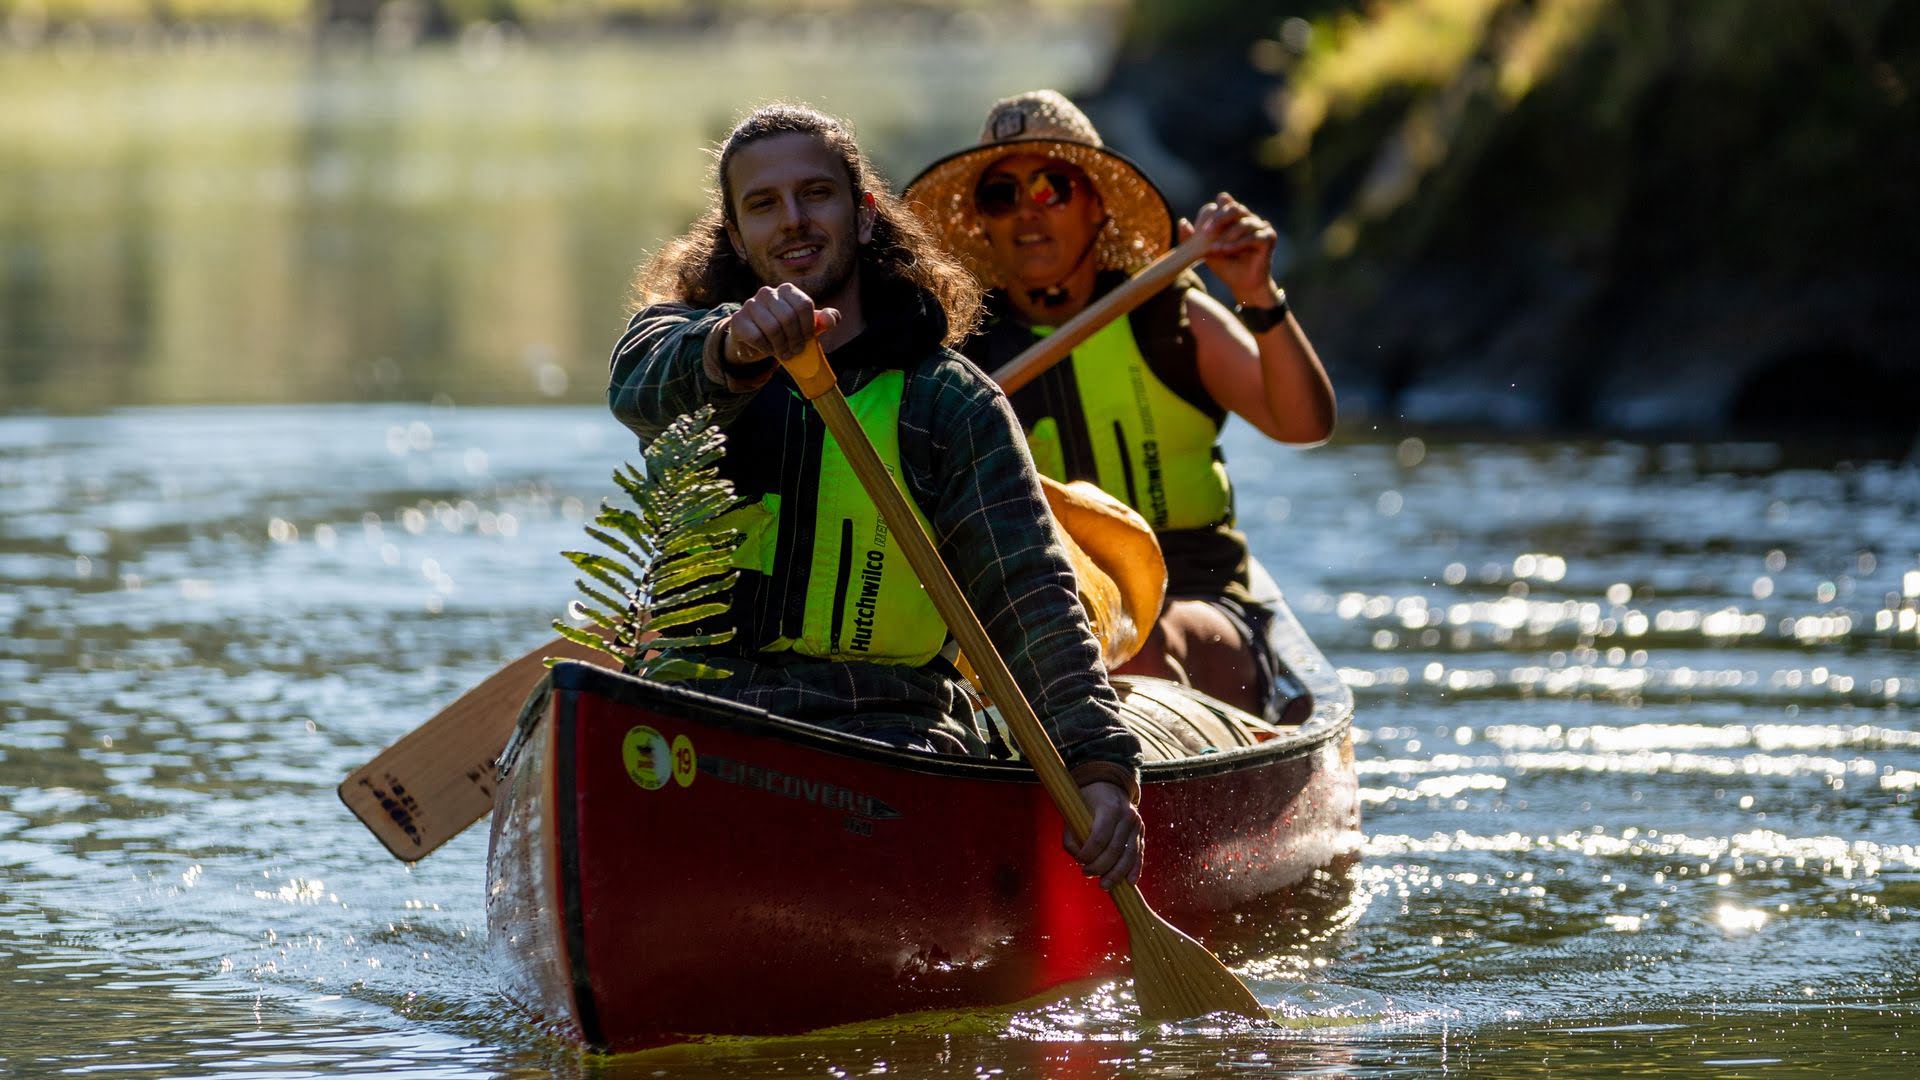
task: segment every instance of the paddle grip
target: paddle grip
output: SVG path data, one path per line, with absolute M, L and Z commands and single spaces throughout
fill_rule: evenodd
M 793 357 L 781 361 L 803 395 L 809 400 L 816 400 L 823 394 L 836 387 L 836 377 L 825 356 L 817 337 L 810 340 L 804 349 Z

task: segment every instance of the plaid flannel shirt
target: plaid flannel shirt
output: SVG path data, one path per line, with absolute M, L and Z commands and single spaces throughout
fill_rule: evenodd
M 896 324 L 875 323 L 832 354 L 842 392 L 855 393 L 885 367 L 898 367 L 901 346 L 919 341 L 900 411 L 902 464 L 906 489 L 933 527 L 937 547 L 1079 783 L 1110 780 L 1138 798 L 1139 740 L 1122 725 L 1120 708 L 1077 595 L 1071 565 L 1059 541 L 1017 422 L 1002 392 L 974 364 L 937 344 L 940 333 L 904 333 Z M 988 734 L 977 724 L 963 684 L 943 663 L 918 667 L 752 653 L 709 657 L 731 675 L 692 686 L 791 718 L 856 733 L 906 727 L 984 754 Z M 609 403 L 613 413 L 645 442 L 700 405 L 711 405 L 723 431 L 757 392 L 776 392 L 791 384 L 783 369 L 758 387 L 730 381 L 718 357 L 726 320 L 738 305 L 703 309 L 664 303 L 637 312 L 612 353 Z

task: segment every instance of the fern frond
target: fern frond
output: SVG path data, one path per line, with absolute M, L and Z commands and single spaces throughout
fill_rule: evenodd
M 552 627 L 564 638 L 577 644 L 602 652 L 613 653 L 612 644 L 599 636 L 574 627 L 561 620 L 553 620 Z M 558 658 L 547 658 L 547 666 L 551 667 L 553 663 L 558 662 Z
M 596 519 L 597 524 L 616 530 L 637 546 L 643 548 L 649 547 L 648 528 L 638 515 L 630 511 L 614 507 L 604 507 Z
M 612 533 L 589 524 L 583 528 L 587 535 L 630 562 L 639 562 L 642 557 L 639 553 Z M 572 554 L 564 551 L 562 556 Z
M 643 666 L 632 674 L 654 681 L 670 682 L 694 679 L 713 679 L 727 677 L 729 671 L 677 657 L 660 656 L 643 662 Z
M 656 602 L 665 594 L 687 584 L 730 571 L 731 565 L 726 552 L 717 550 L 697 554 L 661 564 L 649 584 L 651 595 Z
M 594 588 L 584 581 L 576 579 L 576 588 L 600 609 L 617 617 L 628 617 L 637 609 L 638 603 L 635 597 L 628 595 L 611 595 Z
M 702 532 L 681 534 L 661 545 L 657 557 L 664 559 L 716 549 L 724 549 L 730 554 L 744 539 L 744 533 L 735 529 L 716 529 Z
M 630 587 L 637 588 L 645 586 L 643 576 L 629 566 L 607 556 L 575 551 L 564 551 L 560 554 L 582 571 L 608 587 L 625 593 Z
M 586 630 L 555 620 L 555 628 L 569 640 L 615 657 L 627 673 L 659 681 L 725 677 L 726 671 L 671 652 L 726 643 L 735 635 L 732 629 L 665 637 L 658 631 L 692 627 L 731 609 L 723 597 L 739 579 L 731 560 L 745 536 L 740 530 L 715 526 L 716 520 L 739 505 L 730 483 L 719 476 L 717 466 L 725 450 L 725 435 L 713 425 L 711 408 L 705 407 L 672 423 L 643 449 L 640 466 L 625 463 L 613 472 L 612 481 L 632 502 L 631 510 L 605 501 L 584 532 L 611 554 L 569 550 L 561 553 L 583 576 L 574 582 L 583 598 L 573 604 L 575 617 L 591 625 Z

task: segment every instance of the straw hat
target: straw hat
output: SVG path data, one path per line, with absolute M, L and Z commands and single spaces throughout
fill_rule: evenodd
M 975 188 L 986 167 L 1008 156 L 1030 153 L 1058 159 L 1082 169 L 1100 196 L 1110 219 L 1097 242 L 1094 256 L 1097 267 L 1134 273 L 1172 246 L 1175 233 L 1174 216 L 1164 195 L 1137 164 L 1104 146 L 1098 133 L 1083 112 L 1057 91 L 1038 90 L 1003 99 L 992 106 L 977 144 L 934 161 L 908 184 L 903 197 L 917 215 L 939 233 L 947 249 L 959 258 L 989 287 L 1003 287 L 974 203 Z

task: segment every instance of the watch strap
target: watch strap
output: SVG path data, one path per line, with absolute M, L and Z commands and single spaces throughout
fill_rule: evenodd
M 1284 290 L 1277 290 L 1277 301 L 1271 306 L 1251 307 L 1238 303 L 1232 310 L 1241 323 L 1256 334 L 1263 333 L 1284 322 L 1291 309 Z

